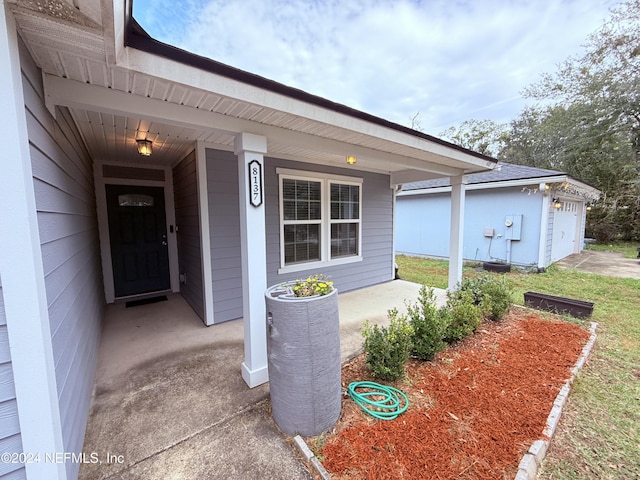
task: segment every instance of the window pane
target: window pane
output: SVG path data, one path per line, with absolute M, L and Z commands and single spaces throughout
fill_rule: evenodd
M 331 219 L 340 219 L 340 203 L 338 202 L 333 202 L 332 200 L 331 205 Z
M 350 201 L 354 202 L 359 203 L 360 199 L 360 190 L 358 186 L 353 186 L 350 191 L 351 196 Z
M 320 182 L 308 182 L 309 184 L 309 200 L 319 202 L 321 199 L 321 186 Z
M 303 225 L 284 225 L 284 236 L 285 264 L 299 263 L 320 260 L 320 225 L 314 224 L 307 224 Z
M 284 220 L 295 220 L 296 216 L 296 205 L 295 201 L 287 200 L 283 200 L 283 212 Z
M 320 220 L 321 218 L 321 205 L 320 201 L 311 201 L 309 207 L 309 219 L 312 220 Z
M 118 195 L 118 205 L 122 207 L 145 207 L 154 205 L 154 199 L 152 196 L 143 194 L 124 194 L 122 195 Z
M 303 180 L 288 179 L 284 179 L 282 188 L 283 204 L 283 214 L 284 220 L 320 220 L 320 209 L 321 193 L 320 182 L 315 182 Z
M 330 193 L 331 191 L 331 201 L 332 203 L 341 201 L 340 200 L 340 185 L 336 184 L 331 184 Z
M 342 219 L 359 219 L 360 186 L 356 185 L 331 184 L 331 219 L 335 220 Z
M 358 255 L 358 224 L 354 223 L 343 223 L 339 224 L 331 224 L 331 255 L 333 258 L 338 257 Z
M 309 220 L 309 203 L 304 201 L 299 201 L 296 205 L 296 220 Z

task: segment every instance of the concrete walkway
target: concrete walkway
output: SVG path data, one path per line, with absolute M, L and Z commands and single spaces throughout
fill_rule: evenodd
M 127 309 L 123 304 L 109 305 L 103 331 L 94 396 L 83 449 L 84 454 L 96 453 L 102 464 L 82 464 L 79 479 L 84 480 L 111 479 L 303 479 L 311 477 L 289 440 L 280 432 L 270 416 L 267 384 L 250 390 L 241 378 L 240 367 L 243 360 L 243 325 L 241 319 L 206 328 L 180 295 L 173 295 L 166 301 Z M 387 319 L 386 310 L 395 307 L 403 309 L 405 300 L 414 301 L 421 286 L 405 281 L 395 281 L 339 295 L 341 331 L 341 353 L 343 360 L 360 351 L 362 344 L 360 329 L 365 320 L 383 324 Z M 439 301 L 444 303 L 445 291 L 437 290 Z
M 626 258 L 620 253 L 590 250 L 584 250 L 580 253 L 571 255 L 557 262 L 558 267 L 566 269 L 574 269 L 585 272 L 615 277 L 640 279 L 640 260 Z

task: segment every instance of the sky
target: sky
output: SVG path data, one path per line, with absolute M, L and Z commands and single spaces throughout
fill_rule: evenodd
M 565 59 L 582 56 L 588 35 L 597 30 L 609 16 L 609 10 L 621 0 L 134 0 L 134 18 L 156 39 L 405 126 L 413 126 L 429 134 L 438 135 L 448 128 L 472 119 L 509 123 L 532 101 L 522 97 L 523 89 L 539 81 L 543 73 L 554 73 Z

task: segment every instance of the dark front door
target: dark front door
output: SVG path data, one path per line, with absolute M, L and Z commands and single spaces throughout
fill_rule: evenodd
M 170 289 L 170 283 L 165 214 L 164 191 L 163 187 L 149 187 L 114 185 L 106 185 L 106 191 L 115 296 L 121 297 Z

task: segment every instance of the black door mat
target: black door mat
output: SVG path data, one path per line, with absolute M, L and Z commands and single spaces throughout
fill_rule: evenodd
M 138 300 L 127 301 L 126 304 L 126 308 L 136 307 L 137 306 L 151 304 L 160 302 L 168 300 L 166 296 L 157 296 L 159 297 L 154 297 Z

